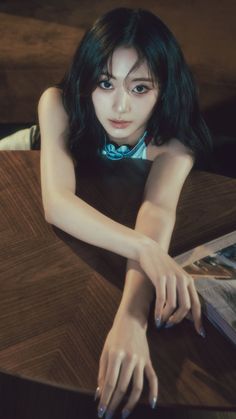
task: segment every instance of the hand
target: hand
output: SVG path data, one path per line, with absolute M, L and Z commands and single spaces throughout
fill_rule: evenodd
M 105 419 L 111 418 L 115 410 L 120 403 L 128 388 L 129 383 L 132 379 L 132 390 L 129 398 L 123 410 L 130 412 L 138 401 L 142 392 L 143 386 L 143 374 L 145 373 L 149 382 L 150 390 L 150 404 L 154 404 L 153 398 L 157 399 L 157 378 L 151 362 L 146 335 L 146 331 L 137 320 L 128 315 L 115 321 L 106 339 L 100 360 L 99 367 L 98 382 L 99 390 L 98 392 L 100 399 L 98 410 L 99 417 L 102 417 L 104 412 L 106 411 Z
M 158 243 L 151 239 L 147 239 L 140 251 L 138 262 L 155 287 L 156 293 L 155 320 L 158 328 L 164 323 L 166 323 L 165 327 L 170 327 L 182 321 L 183 318 L 191 313 L 196 331 L 204 337 L 204 331 L 201 320 L 201 307 L 198 295 L 195 287 L 193 278 L 164 251 Z

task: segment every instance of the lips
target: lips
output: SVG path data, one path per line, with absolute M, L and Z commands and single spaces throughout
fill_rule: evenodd
M 109 120 L 109 121 L 113 127 L 118 128 L 124 128 L 128 127 L 131 123 L 131 121 L 117 120 Z

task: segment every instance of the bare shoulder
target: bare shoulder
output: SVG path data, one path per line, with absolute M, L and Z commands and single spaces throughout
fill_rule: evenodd
M 45 100 L 51 98 L 55 100 L 60 100 L 62 95 L 62 90 L 56 87 L 52 86 L 52 87 L 47 88 L 42 94 L 40 98 L 40 100 L 45 99 Z
M 169 140 L 169 141 L 166 145 L 166 151 L 172 155 L 185 156 L 189 159 L 190 158 L 192 158 L 194 161 L 194 154 L 192 150 L 188 147 L 184 145 L 181 141 L 176 138 L 173 138 Z
M 41 96 L 38 103 L 38 111 L 39 121 L 41 136 L 52 134 L 50 138 L 61 135 L 65 135 L 68 130 L 68 115 L 63 105 L 62 97 L 62 93 L 61 89 L 54 87 L 50 87 L 44 91 Z
M 168 142 L 163 144 L 160 148 L 162 148 L 162 151 L 158 153 L 156 157 L 153 161 L 153 171 L 159 172 L 166 172 L 164 168 L 168 167 L 168 178 L 170 178 L 170 173 L 173 173 L 174 178 L 177 172 L 179 177 L 180 173 L 184 179 L 191 170 L 194 165 L 195 157 L 193 151 L 188 147 L 184 145 L 181 141 L 176 138 L 171 138 Z
M 153 143 L 147 147 L 147 158 L 153 162 L 158 161 L 163 158 L 166 159 L 167 157 L 171 159 L 174 159 L 179 161 L 183 160 L 188 161 L 194 163 L 194 159 L 195 159 L 193 151 L 188 147 L 184 145 L 181 141 L 176 138 L 172 138 L 167 142 L 166 142 L 161 145 L 156 145 Z
M 38 104 L 38 108 L 39 112 L 45 108 L 48 110 L 48 108 L 52 108 L 59 112 L 66 114 L 62 101 L 62 93 L 61 89 L 54 87 L 50 87 L 44 91 L 40 97 Z
M 68 150 L 68 142 L 69 128 L 68 117 L 63 105 L 62 96 L 60 89 L 51 87 L 44 91 L 40 98 L 38 105 L 38 116 L 40 129 L 41 139 L 40 166 L 41 168 L 41 185 L 45 214 L 49 214 L 52 202 L 57 193 L 62 193 L 65 191 L 69 191 L 75 193 L 76 184 L 73 159 Z

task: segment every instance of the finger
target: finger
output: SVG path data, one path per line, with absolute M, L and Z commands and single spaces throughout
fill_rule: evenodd
M 108 362 L 108 355 L 107 351 L 103 351 L 103 352 L 100 358 L 99 364 L 98 383 L 99 391 L 96 391 L 96 398 L 101 396 L 99 395 L 101 395 L 105 379 Z
M 166 286 L 167 294 L 166 300 L 166 304 L 163 310 L 162 315 L 162 320 L 163 322 L 167 322 L 169 318 L 173 313 L 176 309 L 177 304 L 176 285 L 176 277 L 174 276 L 168 279 Z
M 132 356 L 132 359 L 125 360 L 122 365 L 118 381 L 117 386 L 114 393 L 113 394 L 111 401 L 109 405 L 109 412 L 114 412 L 124 396 L 127 390 L 133 374 L 136 362 L 136 358 Z
M 135 405 L 138 401 L 142 392 L 143 386 L 143 375 L 144 367 L 143 363 L 137 363 L 135 370 L 134 368 L 133 379 L 133 387 L 129 398 L 128 401 L 124 407 L 122 411 L 122 417 L 128 417 L 124 414 L 128 415 L 133 409 Z
M 158 396 L 158 379 L 151 363 L 151 362 L 145 366 L 145 373 L 147 377 L 149 383 L 150 389 L 149 398 L 149 402 L 152 408 L 154 408 L 156 404 Z
M 98 417 L 102 417 L 109 403 L 116 385 L 123 356 L 123 352 L 117 353 L 110 352 L 108 356 L 108 365 L 102 391 L 100 401 L 98 408 Z
M 157 328 L 161 326 L 162 320 L 162 314 L 163 310 L 166 300 L 166 276 L 162 275 L 161 275 L 160 279 L 156 287 L 156 298 L 155 317 L 155 321 Z
M 179 278 L 177 278 L 178 290 L 177 288 L 178 293 L 178 297 L 179 307 L 176 311 L 169 319 L 165 327 L 167 328 L 172 326 L 178 323 L 180 323 L 187 314 L 189 311 L 191 307 L 191 302 L 189 292 L 189 290 L 187 286 L 189 279 L 188 277 L 183 276 Z
M 194 325 L 197 332 L 203 337 L 205 337 L 205 331 L 202 324 L 201 307 L 200 301 L 194 283 L 194 281 L 192 281 L 189 286 L 191 303 L 191 308 Z

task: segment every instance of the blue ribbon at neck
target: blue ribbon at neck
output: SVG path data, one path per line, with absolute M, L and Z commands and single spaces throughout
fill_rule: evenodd
M 119 160 L 125 158 L 129 158 L 133 157 L 138 151 L 138 156 L 141 157 L 142 153 L 146 146 L 145 139 L 147 134 L 146 130 L 140 139 L 139 139 L 137 143 L 134 147 L 130 149 L 130 146 L 124 145 L 120 146 L 117 148 L 114 144 L 106 142 L 106 136 L 105 139 L 105 144 L 101 152 L 103 156 L 104 154 L 108 159 L 113 160 Z

